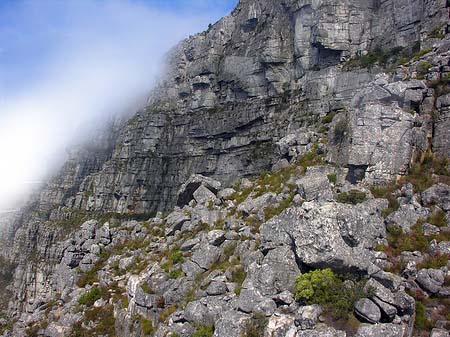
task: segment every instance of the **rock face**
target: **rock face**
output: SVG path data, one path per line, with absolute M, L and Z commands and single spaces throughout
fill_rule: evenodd
M 403 279 L 377 267 L 384 256 L 372 248 L 386 240 L 385 222 L 382 216 L 388 201 L 372 198 L 366 184 L 384 184 L 407 173 L 413 161 L 423 160 L 426 151 L 450 155 L 448 78 L 450 71 L 448 0 L 349 0 L 345 2 L 296 0 L 241 0 L 233 12 L 204 31 L 179 43 L 168 55 L 167 73 L 151 93 L 145 107 L 128 118 L 114 120 L 71 151 L 69 160 L 3 233 L 2 266 L 9 271 L 0 273 L 0 284 L 12 284 L 10 312 L 18 318 L 18 335 L 28 323 L 38 321 L 41 306 L 57 297 L 66 304 L 54 311 L 55 319 L 45 330 L 46 335 L 61 336 L 81 318 L 69 312 L 86 288 L 75 285 L 81 274 L 95 273 L 95 284 L 111 287 L 110 301 L 120 299 L 122 307 L 95 301 L 97 308 L 107 307 L 116 320 L 117 335 L 144 334 L 164 318 L 156 336 L 175 334 L 190 337 L 198 324 L 215 325 L 214 336 L 241 336 L 244 328 L 258 316 L 266 317 L 271 336 L 346 336 L 345 332 L 316 324 L 320 310 L 300 308 L 292 296 L 295 276 L 311 268 L 327 268 L 366 275 L 377 282 L 377 294 L 356 307 L 359 313 L 372 323 L 381 320 L 390 324 L 361 326 L 359 336 L 403 335 L 406 329 L 397 316 L 407 321 L 415 309 L 403 288 Z M 449 214 L 449 184 L 440 183 L 417 195 L 411 186 L 399 192 L 399 207 L 385 220 L 409 231 L 416 222 L 429 216 L 432 205 Z M 444 291 L 441 271 L 418 271 L 415 283 L 431 294 Z M 368 200 L 356 205 L 338 203 L 336 194 L 362 188 Z M 248 178 L 229 188 L 238 178 L 254 176 L 272 168 L 257 192 Z M 448 253 L 448 241 L 432 242 L 432 251 Z M 272 190 L 274 176 L 289 173 L 292 177 Z M 298 160 L 313 161 L 320 157 L 317 167 L 292 166 Z M 233 258 L 240 258 L 240 270 L 229 269 Z M 400 60 L 381 60 L 400 53 L 407 56 Z M 104 219 L 116 218 L 116 227 L 107 225 Z M 203 285 L 195 282 L 207 272 L 208 276 Z M 147 321 L 135 321 L 135 315 L 146 317 Z M 154 260 L 146 262 L 147 252 Z M 171 211 L 168 216 L 156 212 Z

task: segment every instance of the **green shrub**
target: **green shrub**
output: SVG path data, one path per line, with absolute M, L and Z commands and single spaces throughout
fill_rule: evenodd
M 419 73 L 419 75 L 424 76 L 429 70 L 433 65 L 429 62 L 427 61 L 423 61 L 417 65 L 417 70 Z
M 348 192 L 341 193 L 336 196 L 336 200 L 341 203 L 353 204 L 354 205 L 361 203 L 365 201 L 367 197 L 365 193 L 357 190 L 351 190 Z
M 152 322 L 149 320 L 141 317 L 140 322 L 143 336 L 150 336 L 154 334 L 155 332 L 155 327 L 154 329 Z
M 363 289 L 362 281 L 356 282 L 350 287 L 344 283 L 345 277 L 336 275 L 331 269 L 323 269 L 321 270 L 316 270 L 297 276 L 295 283 L 295 297 L 306 304 L 319 304 L 336 319 L 347 319 L 353 310 L 353 304 L 360 298 L 367 296 Z
M 78 300 L 78 303 L 82 305 L 91 306 L 98 300 L 101 298 L 105 297 L 106 293 L 107 295 L 107 290 L 103 288 L 92 287 L 88 292 L 87 292 L 80 296 Z
M 332 122 L 333 118 L 336 116 L 337 112 L 338 111 L 332 111 L 332 112 L 328 114 L 324 117 L 321 119 L 321 123 L 323 124 L 327 124 Z
M 337 175 L 335 174 L 331 174 L 327 175 L 327 177 L 330 183 L 335 184 L 337 183 Z
M 241 289 L 242 289 L 242 285 L 245 280 L 247 276 L 247 274 L 244 270 L 242 266 L 239 267 L 231 273 L 233 274 L 232 275 L 231 282 L 237 283 L 237 288 L 236 286 L 235 293 L 236 295 L 240 295 Z
M 155 292 L 153 288 L 152 289 L 148 283 L 144 283 L 140 285 L 142 286 L 141 287 L 143 291 L 147 294 L 155 294 Z
M 179 269 L 174 269 L 169 272 L 169 278 L 172 279 L 176 279 L 181 277 L 185 274 Z
M 449 256 L 444 254 L 439 254 L 432 256 L 428 256 L 421 262 L 417 265 L 417 269 L 438 269 L 442 267 L 446 266 L 449 260 Z
M 176 250 L 172 251 L 169 257 L 169 258 L 172 262 L 174 264 L 180 263 L 184 262 L 184 258 L 181 251 L 178 249 L 174 249 Z
M 427 319 L 426 313 L 426 309 L 425 305 L 421 302 L 420 301 L 416 301 L 416 315 L 415 324 L 414 322 L 415 328 L 416 328 L 420 330 L 430 330 L 433 326 L 431 322 Z
M 195 331 L 192 336 L 193 337 L 209 337 L 213 336 L 214 332 L 214 326 L 200 325 L 198 325 Z

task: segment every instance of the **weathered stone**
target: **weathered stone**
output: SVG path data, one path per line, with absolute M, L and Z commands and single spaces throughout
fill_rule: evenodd
M 375 238 L 385 236 L 385 230 L 379 213 L 381 209 L 370 203 L 358 205 L 354 207 L 342 204 L 330 203 L 320 204 L 306 202 L 302 208 L 291 208 L 261 226 L 262 244 L 263 249 L 268 249 L 279 246 L 293 247 L 297 259 L 305 264 L 317 268 L 325 268 L 329 267 L 348 271 L 356 269 L 365 270 L 369 267 L 371 258 L 365 247 L 371 246 Z
M 428 189 L 422 193 L 422 200 L 425 205 L 438 205 L 442 209 L 446 211 L 450 211 L 450 186 L 443 184 L 436 184 Z
M 378 324 L 372 325 L 366 324 L 362 324 L 358 330 L 356 336 L 359 337 L 403 337 L 406 330 L 406 328 L 404 325 L 394 324 Z
M 321 307 L 317 305 L 309 305 L 311 306 L 306 306 L 302 307 L 298 310 L 298 314 L 296 318 L 296 325 L 302 330 L 309 329 L 313 329 L 317 323 L 320 315 L 321 315 L 322 311 Z
M 441 270 L 435 269 L 423 269 L 418 272 L 416 280 L 422 288 L 431 293 L 438 293 L 444 283 L 444 274 Z
M 369 299 L 365 298 L 364 298 L 357 301 L 354 306 L 355 312 L 356 315 L 366 321 L 370 323 L 376 323 L 380 321 L 381 317 L 381 313 L 380 309 L 374 302 Z
M 193 196 L 195 200 L 198 204 L 207 205 L 207 206 L 212 205 L 216 202 L 217 198 L 215 194 L 213 192 L 203 185 L 199 185 L 201 186 L 193 193 Z
M 221 183 L 215 180 L 198 174 L 194 174 L 182 185 L 178 191 L 177 196 L 177 204 L 180 208 L 186 205 L 195 197 L 195 192 L 197 192 L 197 202 L 203 203 L 209 201 L 212 196 L 216 194 L 221 187 Z M 197 190 L 202 187 L 199 191 Z M 207 189 L 208 191 L 204 190 Z
M 327 176 L 328 174 L 332 173 L 332 169 L 325 167 L 312 167 L 307 170 L 305 176 L 296 181 L 297 189 L 299 194 L 307 201 L 317 200 L 318 201 L 327 201 L 333 198 L 333 194 L 330 183 Z

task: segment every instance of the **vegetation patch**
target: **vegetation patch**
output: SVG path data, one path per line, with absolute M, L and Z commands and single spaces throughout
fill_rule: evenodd
M 204 325 L 197 325 L 196 328 L 195 332 L 193 333 L 192 337 L 209 337 L 213 336 L 214 332 L 214 326 Z
M 364 202 L 367 198 L 366 193 L 356 190 L 353 189 L 348 192 L 341 193 L 336 196 L 336 201 L 342 203 L 351 204 L 355 205 Z
M 103 287 L 99 288 L 98 287 L 94 287 L 79 297 L 78 302 L 81 305 L 91 306 L 98 300 L 102 298 L 104 299 L 108 298 L 109 293 L 107 289 Z
M 354 303 L 361 298 L 371 296 L 363 290 L 365 281 L 359 280 L 351 280 L 351 287 L 347 281 L 353 277 L 351 276 L 335 274 L 331 269 L 318 269 L 304 274 L 298 275 L 295 281 L 295 295 L 298 300 L 307 305 L 316 304 L 321 305 L 328 314 L 336 321 L 347 321 L 352 315 Z

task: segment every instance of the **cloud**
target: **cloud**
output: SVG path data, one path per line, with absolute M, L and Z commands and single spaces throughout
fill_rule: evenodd
M 194 1 L 193 7 L 186 6 L 186 2 L 130 1 L 43 1 L 13 1 L 0 7 L 0 98 L 0 209 L 7 207 L 14 201 L 23 196 L 29 189 L 27 182 L 39 180 L 53 167 L 54 159 L 75 135 L 74 130 L 87 121 L 121 111 L 149 92 L 161 66 L 164 55 L 169 48 L 186 36 L 202 30 L 210 23 L 222 16 L 230 1 L 218 0 L 214 11 L 214 1 Z M 206 7 L 209 11 L 198 11 Z M 174 7 L 177 2 L 180 6 Z

